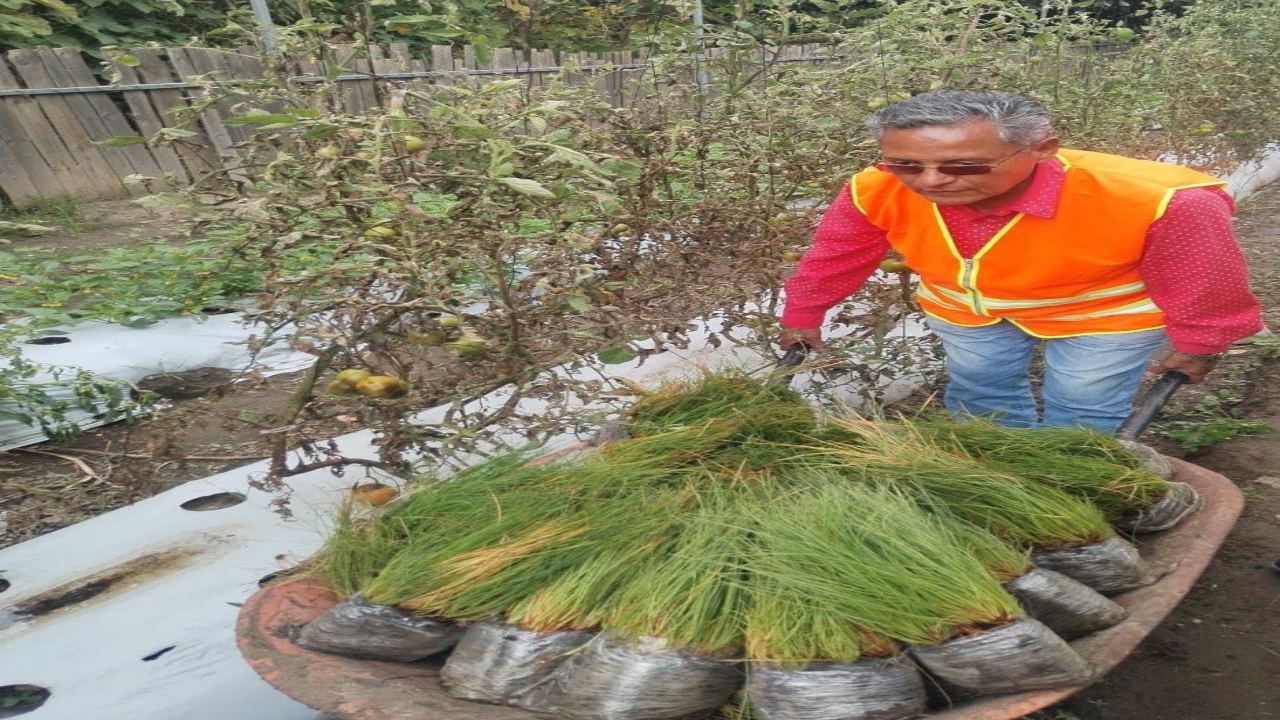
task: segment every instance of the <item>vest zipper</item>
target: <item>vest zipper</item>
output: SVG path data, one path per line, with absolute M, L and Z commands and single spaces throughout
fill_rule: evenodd
M 971 302 L 974 312 L 980 315 L 986 316 L 988 315 L 983 307 L 981 297 L 978 291 L 972 282 L 973 277 L 975 270 L 975 261 L 966 257 L 963 261 L 964 269 L 961 280 L 961 286 L 968 291 L 971 297 Z

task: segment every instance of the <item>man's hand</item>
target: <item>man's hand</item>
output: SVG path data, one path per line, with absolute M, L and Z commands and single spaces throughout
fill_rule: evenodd
M 811 348 L 816 349 L 824 346 L 821 328 L 783 328 L 779 334 L 777 342 L 781 348 L 785 350 L 797 344 L 804 344 Z
M 1159 361 L 1157 365 L 1148 371 L 1148 376 L 1157 376 L 1171 370 L 1178 370 L 1187 375 L 1189 384 L 1197 384 L 1203 382 L 1205 378 L 1216 366 L 1223 354 L 1202 355 L 1194 354 L 1186 354 L 1173 351 Z

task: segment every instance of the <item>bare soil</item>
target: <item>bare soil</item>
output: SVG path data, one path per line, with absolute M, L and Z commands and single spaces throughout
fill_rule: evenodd
M 1271 565 L 1280 558 L 1280 433 L 1240 436 L 1190 456 L 1159 434 L 1179 421 L 1194 430 L 1208 404 L 1232 405 L 1238 419 L 1280 428 L 1280 344 L 1265 343 L 1237 348 L 1205 385 L 1182 390 L 1144 441 L 1230 478 L 1243 489 L 1249 502 L 1230 537 L 1191 594 L 1144 642 L 1132 656 L 1100 682 L 1065 703 L 1034 715 L 1039 720 L 1256 720 L 1280 717 L 1280 574 Z M 0 455 L 0 521 L 0 546 L 17 543 L 151 495 L 178 484 L 241 465 L 266 454 L 260 432 L 269 427 L 297 379 L 283 376 L 225 387 L 201 399 L 175 401 L 172 408 L 153 420 L 101 428 L 71 443 L 38 445 Z M 1280 186 L 1273 186 L 1243 203 L 1237 225 L 1241 244 L 1252 265 L 1255 290 L 1263 302 L 1269 325 L 1280 332 Z M 181 238 L 181 226 L 171 217 L 149 215 L 126 203 L 102 203 L 83 210 L 83 229 L 30 241 L 70 250 L 130 243 L 141 234 Z M 326 430 L 334 434 L 354 430 L 339 415 Z

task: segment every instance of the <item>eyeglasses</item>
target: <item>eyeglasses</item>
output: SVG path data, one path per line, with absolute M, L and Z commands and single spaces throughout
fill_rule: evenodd
M 992 164 L 942 164 L 933 166 L 916 164 L 884 163 L 877 163 L 873 166 L 883 171 L 892 173 L 896 175 L 918 175 L 931 168 L 945 175 L 960 176 L 978 175 L 991 173 L 995 168 L 1022 153 L 1026 152 L 1029 148 L 1020 148 L 1020 149 Z

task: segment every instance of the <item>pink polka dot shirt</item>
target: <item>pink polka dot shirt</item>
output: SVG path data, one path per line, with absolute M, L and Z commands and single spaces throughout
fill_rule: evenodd
M 1233 200 L 1219 188 L 1190 188 L 1176 191 L 1163 216 L 1150 226 L 1140 268 L 1148 294 L 1165 315 L 1166 331 L 1175 350 L 1195 355 L 1226 351 L 1232 342 L 1263 330 L 1259 303 L 1249 290 L 1247 266 L 1232 233 Z M 816 328 L 823 323 L 826 312 L 861 287 L 876 269 L 889 247 L 884 231 L 872 225 L 853 204 L 847 185 L 828 209 L 816 231 L 814 243 L 799 264 L 798 272 L 787 281 L 783 326 L 795 328 Z M 1056 158 L 1041 163 L 1026 193 L 1002 207 L 982 212 L 967 206 L 940 206 L 941 214 L 962 256 L 970 259 L 1018 212 L 1048 218 L 1054 216 L 1065 177 L 1065 168 Z

